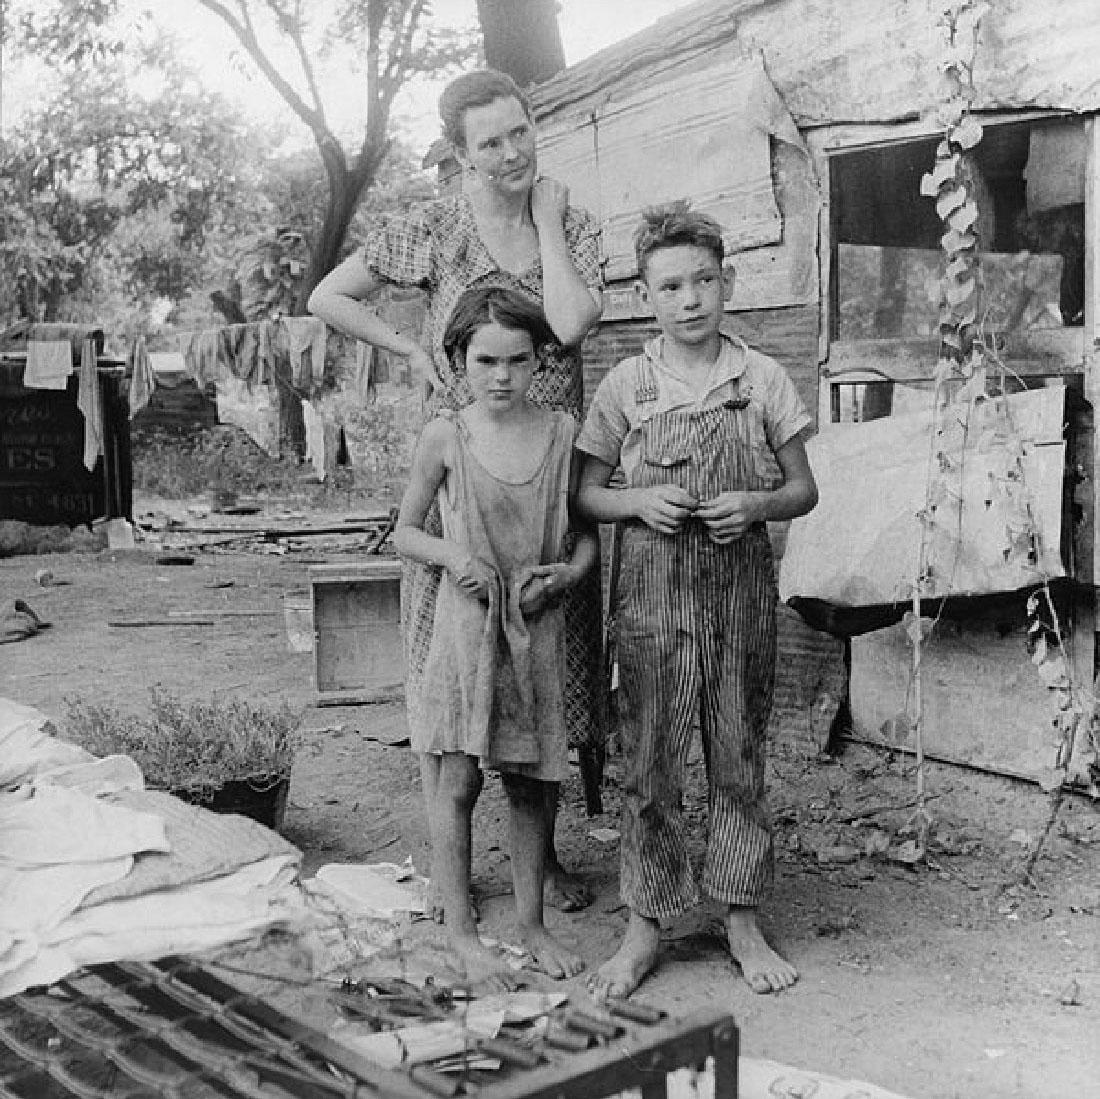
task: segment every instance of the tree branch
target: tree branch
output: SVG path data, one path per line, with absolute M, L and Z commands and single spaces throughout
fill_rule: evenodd
M 241 15 L 237 16 L 220 0 L 196 0 L 200 5 L 219 17 L 231 29 L 262 73 L 295 114 L 311 129 L 319 147 L 326 139 L 335 143 L 335 139 L 329 131 L 323 114 L 306 103 L 294 88 L 279 72 L 264 51 L 259 41 L 243 0 L 238 5 Z

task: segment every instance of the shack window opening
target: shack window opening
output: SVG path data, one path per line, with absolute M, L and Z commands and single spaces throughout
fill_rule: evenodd
M 1007 337 L 1083 325 L 1085 289 L 1085 132 L 1081 121 L 1058 118 L 994 124 L 986 121 L 983 139 L 969 155 L 977 189 L 983 291 L 981 320 L 988 332 Z M 938 136 L 887 146 L 853 151 L 831 156 L 831 189 L 835 250 L 834 338 L 841 340 L 935 337 L 937 330 L 942 227 L 931 199 L 920 195 L 920 177 L 933 166 Z

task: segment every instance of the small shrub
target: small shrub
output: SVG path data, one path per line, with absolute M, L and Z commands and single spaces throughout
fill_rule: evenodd
M 76 699 L 67 700 L 67 718 L 63 735 L 98 756 L 121 754 L 130 756 L 139 765 L 149 787 L 183 793 L 192 799 L 203 800 L 227 782 L 248 780 L 273 784 L 289 775 L 299 740 L 300 714 L 285 705 L 277 709 L 252 704 L 238 698 L 185 702 L 167 689 L 156 687 L 151 690 L 151 715 L 147 718 L 121 712 L 113 706 Z

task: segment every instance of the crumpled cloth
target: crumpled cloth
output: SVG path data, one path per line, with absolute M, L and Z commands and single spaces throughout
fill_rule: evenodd
M 58 390 L 65 390 L 73 367 L 73 356 L 72 345 L 68 339 L 59 340 L 30 339 L 27 344 L 27 355 L 22 384 L 27 388 Z

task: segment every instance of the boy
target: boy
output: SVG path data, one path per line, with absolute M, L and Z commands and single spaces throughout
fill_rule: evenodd
M 631 915 L 623 943 L 589 982 L 597 996 L 629 996 L 656 963 L 661 919 L 679 915 L 700 899 L 684 843 L 681 790 L 694 719 L 700 717 L 708 779 L 709 821 L 702 889 L 723 906 L 729 949 L 752 990 L 763 994 L 793 985 L 797 971 L 767 945 L 757 922 L 757 909 L 771 873 L 771 835 L 764 802 L 765 733 L 772 700 L 776 642 L 774 573 L 766 521 L 790 519 L 810 511 L 818 495 L 800 434 L 810 422 L 790 380 L 779 364 L 719 332 L 734 273 L 723 269 L 724 251 L 720 225 L 681 202 L 647 211 L 634 240 L 640 280 L 637 290 L 653 309 L 661 332 L 640 355 L 620 362 L 600 384 L 576 447 L 586 455 L 578 498 L 579 511 L 591 520 L 624 524 L 618 598 L 620 699 L 626 769 L 623 805 L 621 891 Z M 622 467 L 626 488 L 608 488 L 615 467 Z

